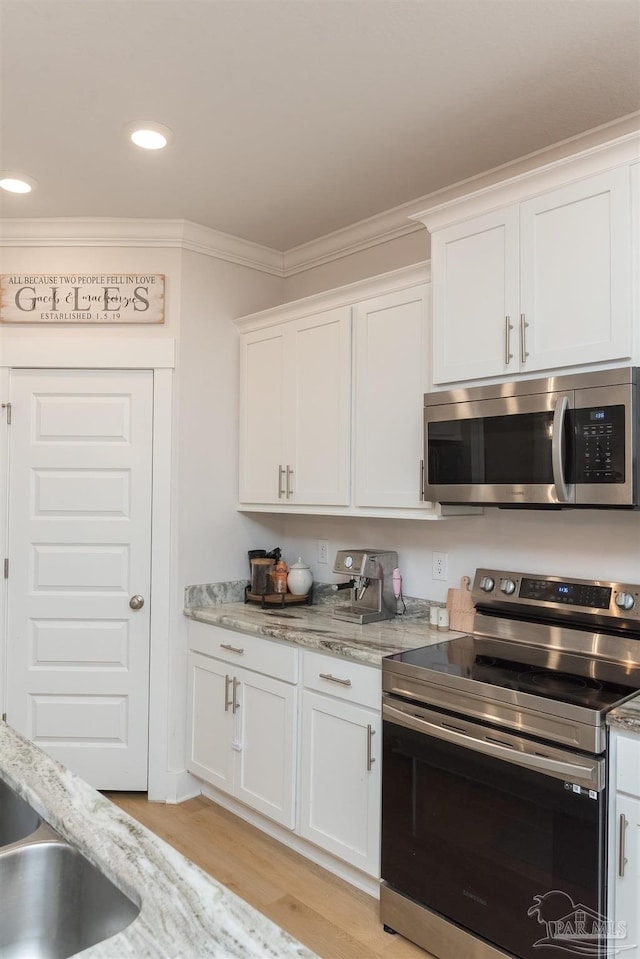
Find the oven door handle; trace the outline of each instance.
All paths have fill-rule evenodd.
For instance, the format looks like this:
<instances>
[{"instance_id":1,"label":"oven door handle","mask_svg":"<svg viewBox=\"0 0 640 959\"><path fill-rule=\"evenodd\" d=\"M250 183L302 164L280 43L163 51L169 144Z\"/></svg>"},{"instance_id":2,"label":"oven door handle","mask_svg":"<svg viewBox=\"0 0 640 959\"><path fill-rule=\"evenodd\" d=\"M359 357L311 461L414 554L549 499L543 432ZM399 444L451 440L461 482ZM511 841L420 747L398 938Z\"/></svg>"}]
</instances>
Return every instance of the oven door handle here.
<instances>
[{"instance_id":1,"label":"oven door handle","mask_svg":"<svg viewBox=\"0 0 640 959\"><path fill-rule=\"evenodd\" d=\"M471 736L467 732L446 728L414 715L409 715L403 711L385 703L382 711L383 719L447 742L536 771L598 791L604 787L600 770L599 760L582 764L577 762L568 762L541 755L521 752L513 747ZM455 717L450 722L455 723Z\"/></svg>"}]
</instances>

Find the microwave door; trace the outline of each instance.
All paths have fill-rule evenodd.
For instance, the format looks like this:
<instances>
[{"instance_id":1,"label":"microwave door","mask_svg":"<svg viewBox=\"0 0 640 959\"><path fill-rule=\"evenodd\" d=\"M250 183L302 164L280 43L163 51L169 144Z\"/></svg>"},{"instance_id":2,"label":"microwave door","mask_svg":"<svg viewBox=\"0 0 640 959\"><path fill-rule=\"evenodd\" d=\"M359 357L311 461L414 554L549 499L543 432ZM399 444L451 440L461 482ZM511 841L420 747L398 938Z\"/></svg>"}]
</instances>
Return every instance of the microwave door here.
<instances>
[{"instance_id":1,"label":"microwave door","mask_svg":"<svg viewBox=\"0 0 640 959\"><path fill-rule=\"evenodd\" d=\"M571 460L569 411L573 405L572 394L546 393L449 403L425 408L426 479L425 498L443 503L461 503L510 506L523 505L559 506L572 503L572 492L569 481ZM565 399L558 412L557 405L560 395Z\"/></svg>"}]
</instances>

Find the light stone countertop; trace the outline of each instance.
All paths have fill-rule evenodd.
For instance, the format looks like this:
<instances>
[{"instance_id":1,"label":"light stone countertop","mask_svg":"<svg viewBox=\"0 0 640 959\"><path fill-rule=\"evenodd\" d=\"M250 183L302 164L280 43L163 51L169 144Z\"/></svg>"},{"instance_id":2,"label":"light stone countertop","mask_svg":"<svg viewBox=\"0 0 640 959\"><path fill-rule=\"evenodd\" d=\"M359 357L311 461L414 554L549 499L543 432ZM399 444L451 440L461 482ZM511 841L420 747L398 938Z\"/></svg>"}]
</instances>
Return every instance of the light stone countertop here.
<instances>
[{"instance_id":1,"label":"light stone countertop","mask_svg":"<svg viewBox=\"0 0 640 959\"><path fill-rule=\"evenodd\" d=\"M52 759L6 724L0 721L0 777L26 800L52 827L91 861L141 908L138 917L122 932L77 954L92 959L260 959L316 959L317 956L124 812L78 777Z\"/></svg>"},{"instance_id":2,"label":"light stone countertop","mask_svg":"<svg viewBox=\"0 0 640 959\"><path fill-rule=\"evenodd\" d=\"M333 603L321 602L316 605L290 605L282 609L262 609L260 605L240 602L222 602L201 606L185 607L184 612L186 616L199 622L216 625L249 634L288 642L303 647L379 667L384 656L442 642L464 634L451 630L439 630L429 627L428 606L390 620L362 625L353 624L332 617Z\"/></svg>"},{"instance_id":3,"label":"light stone countertop","mask_svg":"<svg viewBox=\"0 0 640 959\"><path fill-rule=\"evenodd\" d=\"M640 738L640 693L626 703L610 711L607 715L607 724L611 727L615 729L637 734Z\"/></svg>"}]
</instances>

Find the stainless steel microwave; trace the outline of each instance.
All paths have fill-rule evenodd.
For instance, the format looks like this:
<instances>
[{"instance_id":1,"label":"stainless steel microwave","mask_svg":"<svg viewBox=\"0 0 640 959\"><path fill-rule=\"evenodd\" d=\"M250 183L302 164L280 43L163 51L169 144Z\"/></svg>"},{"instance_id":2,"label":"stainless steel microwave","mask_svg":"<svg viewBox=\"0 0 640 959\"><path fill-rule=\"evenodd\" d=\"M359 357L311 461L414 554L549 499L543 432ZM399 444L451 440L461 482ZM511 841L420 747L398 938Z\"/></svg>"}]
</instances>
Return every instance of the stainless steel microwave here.
<instances>
[{"instance_id":1,"label":"stainless steel microwave","mask_svg":"<svg viewBox=\"0 0 640 959\"><path fill-rule=\"evenodd\" d=\"M425 477L424 499L440 503L539 508L585 507L596 508L635 508L639 507L638 444L640 431L639 368L625 368L529 380L424 394Z\"/></svg>"}]
</instances>

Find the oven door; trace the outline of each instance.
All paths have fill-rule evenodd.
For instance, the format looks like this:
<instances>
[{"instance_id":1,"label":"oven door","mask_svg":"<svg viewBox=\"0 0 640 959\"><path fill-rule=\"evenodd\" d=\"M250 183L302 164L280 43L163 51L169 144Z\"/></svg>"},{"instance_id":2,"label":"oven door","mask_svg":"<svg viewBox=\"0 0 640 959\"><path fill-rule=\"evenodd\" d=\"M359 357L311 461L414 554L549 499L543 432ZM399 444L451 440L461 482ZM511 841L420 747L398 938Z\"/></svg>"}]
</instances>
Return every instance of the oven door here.
<instances>
[{"instance_id":1,"label":"oven door","mask_svg":"<svg viewBox=\"0 0 640 959\"><path fill-rule=\"evenodd\" d=\"M569 481L572 470L572 444L570 412L573 406L573 391L565 393L554 392L427 406L424 412L426 462L425 499L445 503L465 503L495 505L536 505L547 506L574 505L576 495Z\"/></svg>"},{"instance_id":2,"label":"oven door","mask_svg":"<svg viewBox=\"0 0 640 959\"><path fill-rule=\"evenodd\" d=\"M605 914L605 760L569 752L419 706L385 697L383 711L382 877L387 886L497 948L522 959L556 955L560 949L591 956L606 955L601 924Z\"/></svg>"}]
</instances>

